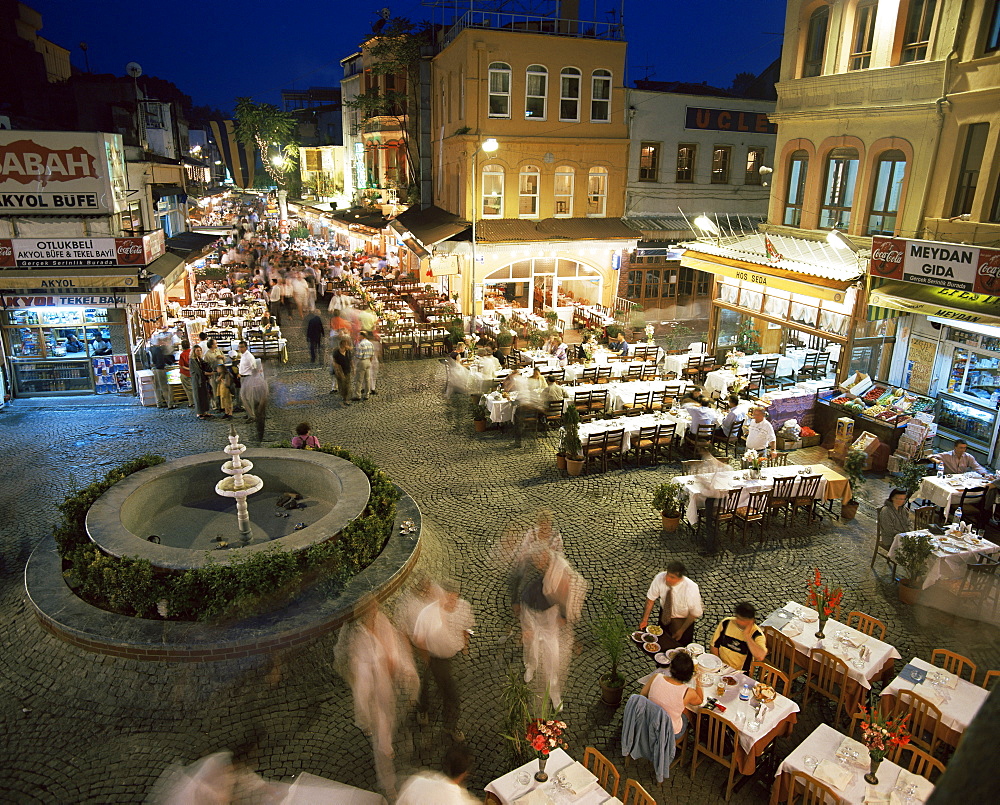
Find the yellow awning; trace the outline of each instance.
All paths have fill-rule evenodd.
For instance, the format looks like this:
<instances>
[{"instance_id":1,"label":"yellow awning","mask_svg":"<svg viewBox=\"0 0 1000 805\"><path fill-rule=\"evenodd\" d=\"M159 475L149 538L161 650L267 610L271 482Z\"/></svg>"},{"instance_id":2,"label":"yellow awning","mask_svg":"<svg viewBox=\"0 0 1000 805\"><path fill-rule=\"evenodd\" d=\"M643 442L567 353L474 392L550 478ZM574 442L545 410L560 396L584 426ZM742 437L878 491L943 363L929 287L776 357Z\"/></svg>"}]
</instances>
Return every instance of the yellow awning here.
<instances>
[{"instance_id":1,"label":"yellow awning","mask_svg":"<svg viewBox=\"0 0 1000 805\"><path fill-rule=\"evenodd\" d=\"M681 265L709 273L741 280L756 284L764 288L774 288L788 292L839 303L845 301L846 289L853 283L843 283L844 288L830 287L812 283L805 275L801 281L753 270L748 267L731 265L726 263L694 257L689 250L680 259Z\"/></svg>"},{"instance_id":2,"label":"yellow awning","mask_svg":"<svg viewBox=\"0 0 1000 805\"><path fill-rule=\"evenodd\" d=\"M869 299L871 305L914 313L919 313L957 321L1000 325L1000 297L898 281L890 281L879 287L871 289Z\"/></svg>"}]
</instances>

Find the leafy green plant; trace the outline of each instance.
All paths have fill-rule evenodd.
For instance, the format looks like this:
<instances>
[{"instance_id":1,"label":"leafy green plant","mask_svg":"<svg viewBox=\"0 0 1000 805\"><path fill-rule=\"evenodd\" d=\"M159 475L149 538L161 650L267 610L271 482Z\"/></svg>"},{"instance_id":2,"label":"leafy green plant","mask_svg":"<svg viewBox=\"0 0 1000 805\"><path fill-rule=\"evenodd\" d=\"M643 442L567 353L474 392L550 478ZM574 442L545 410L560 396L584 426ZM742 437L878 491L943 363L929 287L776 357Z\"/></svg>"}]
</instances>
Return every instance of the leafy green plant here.
<instances>
[{"instance_id":1,"label":"leafy green plant","mask_svg":"<svg viewBox=\"0 0 1000 805\"><path fill-rule=\"evenodd\" d=\"M474 409L473 416L474 421L486 421L488 414L488 410L485 406L480 403L476 405Z\"/></svg>"},{"instance_id":2,"label":"leafy green plant","mask_svg":"<svg viewBox=\"0 0 1000 805\"><path fill-rule=\"evenodd\" d=\"M760 352L760 333L753 325L753 320L748 317L742 317L736 332L734 345L737 350L748 354L755 354Z\"/></svg>"},{"instance_id":3,"label":"leafy green plant","mask_svg":"<svg viewBox=\"0 0 1000 805\"><path fill-rule=\"evenodd\" d=\"M524 680L524 671L519 666L508 666L506 681L500 695L505 718L506 732L502 735L510 744L515 755L520 759L528 754L530 749L526 740L527 726L532 717L533 692Z\"/></svg>"},{"instance_id":4,"label":"leafy green plant","mask_svg":"<svg viewBox=\"0 0 1000 805\"><path fill-rule=\"evenodd\" d=\"M579 459L582 455L582 445L579 433L580 418L579 413L575 406L571 403L566 406L562 419L562 425L565 430L565 437L563 441L563 448L567 457L570 458Z\"/></svg>"},{"instance_id":5,"label":"leafy green plant","mask_svg":"<svg viewBox=\"0 0 1000 805\"><path fill-rule=\"evenodd\" d=\"M498 333L496 339L497 346L500 348L504 348L511 347L513 344L515 336L508 329L501 328Z\"/></svg>"},{"instance_id":6,"label":"leafy green plant","mask_svg":"<svg viewBox=\"0 0 1000 805\"><path fill-rule=\"evenodd\" d=\"M684 493L684 486L671 480L658 485L655 490L651 502L652 507L666 517L672 518L681 516Z\"/></svg>"},{"instance_id":7,"label":"leafy green plant","mask_svg":"<svg viewBox=\"0 0 1000 805\"><path fill-rule=\"evenodd\" d=\"M605 329L605 334L609 340L617 338L618 335L624 332L624 328L617 324L608 324Z\"/></svg>"},{"instance_id":8,"label":"leafy green plant","mask_svg":"<svg viewBox=\"0 0 1000 805\"><path fill-rule=\"evenodd\" d=\"M610 664L610 670L600 678L609 687L624 687L625 679L619 672L619 666L630 631L620 611L617 594L609 590L602 595L600 612L592 625L592 630L597 646L607 657Z\"/></svg>"},{"instance_id":9,"label":"leafy green plant","mask_svg":"<svg viewBox=\"0 0 1000 805\"><path fill-rule=\"evenodd\" d=\"M918 491L924 477L933 473L931 467L925 462L919 462L908 459L904 459L899 466L900 468L897 477L897 484L899 488L906 490L908 498Z\"/></svg>"},{"instance_id":10,"label":"leafy green plant","mask_svg":"<svg viewBox=\"0 0 1000 805\"><path fill-rule=\"evenodd\" d=\"M924 575L927 561L932 553L932 545L928 534L924 532L914 532L902 536L893 560L901 567L905 569L905 579L910 587L918 587L920 582Z\"/></svg>"},{"instance_id":11,"label":"leafy green plant","mask_svg":"<svg viewBox=\"0 0 1000 805\"><path fill-rule=\"evenodd\" d=\"M868 456L864 451L858 450L849 450L844 463L845 474L848 480L851 490L852 497L851 502L853 502L856 494L866 484L865 468L867 464Z\"/></svg>"},{"instance_id":12,"label":"leafy green plant","mask_svg":"<svg viewBox=\"0 0 1000 805\"><path fill-rule=\"evenodd\" d=\"M531 327L526 334L526 339L528 344L531 349L539 349L544 343L547 337L545 332L537 328Z\"/></svg>"}]
</instances>

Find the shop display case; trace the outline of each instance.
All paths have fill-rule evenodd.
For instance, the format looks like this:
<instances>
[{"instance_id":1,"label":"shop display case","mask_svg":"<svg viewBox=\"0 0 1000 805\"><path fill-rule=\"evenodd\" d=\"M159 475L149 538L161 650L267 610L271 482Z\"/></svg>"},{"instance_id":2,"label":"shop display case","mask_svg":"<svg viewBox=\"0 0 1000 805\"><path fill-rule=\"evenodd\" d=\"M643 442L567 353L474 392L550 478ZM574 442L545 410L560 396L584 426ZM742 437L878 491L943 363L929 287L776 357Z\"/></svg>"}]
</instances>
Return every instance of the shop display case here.
<instances>
[{"instance_id":1,"label":"shop display case","mask_svg":"<svg viewBox=\"0 0 1000 805\"><path fill-rule=\"evenodd\" d=\"M12 362L15 387L18 394L36 396L75 393L89 393L94 389L88 360L42 361L22 361L16 360Z\"/></svg>"},{"instance_id":2,"label":"shop display case","mask_svg":"<svg viewBox=\"0 0 1000 805\"><path fill-rule=\"evenodd\" d=\"M953 352L952 360L947 382L947 389L949 393L969 398L979 403L995 406L1000 402L1000 354L996 353L956 347Z\"/></svg>"},{"instance_id":3,"label":"shop display case","mask_svg":"<svg viewBox=\"0 0 1000 805\"><path fill-rule=\"evenodd\" d=\"M965 440L974 452L985 456L988 462L993 462L997 427L997 410L989 406L988 402L976 404L950 393L944 393L939 396L936 416L939 437L953 442L959 439Z\"/></svg>"}]
</instances>

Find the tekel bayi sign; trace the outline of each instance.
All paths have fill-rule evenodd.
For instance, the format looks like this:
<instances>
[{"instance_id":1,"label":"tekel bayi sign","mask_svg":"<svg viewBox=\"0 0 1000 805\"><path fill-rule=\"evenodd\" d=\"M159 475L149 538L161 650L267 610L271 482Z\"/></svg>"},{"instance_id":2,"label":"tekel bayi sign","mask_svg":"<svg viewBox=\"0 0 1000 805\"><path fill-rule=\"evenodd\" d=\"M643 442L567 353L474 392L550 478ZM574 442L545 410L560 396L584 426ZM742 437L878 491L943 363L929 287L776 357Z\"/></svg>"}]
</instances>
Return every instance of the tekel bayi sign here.
<instances>
[{"instance_id":1,"label":"tekel bayi sign","mask_svg":"<svg viewBox=\"0 0 1000 805\"><path fill-rule=\"evenodd\" d=\"M144 266L149 264L164 253L165 245L163 230L157 230L142 237L120 238L99 238L79 237L0 239L0 268L38 268Z\"/></svg>"},{"instance_id":2,"label":"tekel bayi sign","mask_svg":"<svg viewBox=\"0 0 1000 805\"><path fill-rule=\"evenodd\" d=\"M0 215L11 214L45 215L112 214L120 211L127 190L126 171L121 136L117 134L100 133L0 130Z\"/></svg>"},{"instance_id":3,"label":"tekel bayi sign","mask_svg":"<svg viewBox=\"0 0 1000 805\"><path fill-rule=\"evenodd\" d=\"M69 296L0 296L0 306L6 309L22 309L36 307L114 307L126 304L136 304L142 301L143 296L139 294L125 294L121 295L91 295Z\"/></svg>"},{"instance_id":4,"label":"tekel bayi sign","mask_svg":"<svg viewBox=\"0 0 1000 805\"><path fill-rule=\"evenodd\" d=\"M870 271L872 276L905 281L911 283L979 294L992 295L1000 291L1000 250L988 249L963 244L879 237L873 238Z\"/></svg>"}]
</instances>

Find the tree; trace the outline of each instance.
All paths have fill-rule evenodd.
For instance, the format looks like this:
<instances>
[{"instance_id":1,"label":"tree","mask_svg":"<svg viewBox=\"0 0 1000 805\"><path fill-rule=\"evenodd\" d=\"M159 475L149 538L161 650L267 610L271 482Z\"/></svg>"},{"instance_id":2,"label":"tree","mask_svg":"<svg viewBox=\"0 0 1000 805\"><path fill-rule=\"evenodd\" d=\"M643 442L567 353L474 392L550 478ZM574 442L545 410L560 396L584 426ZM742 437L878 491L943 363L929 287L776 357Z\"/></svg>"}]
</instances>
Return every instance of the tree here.
<instances>
[{"instance_id":1,"label":"tree","mask_svg":"<svg viewBox=\"0 0 1000 805\"><path fill-rule=\"evenodd\" d=\"M287 176L294 168L298 157L298 147L294 140L298 123L294 116L269 103L254 103L250 97L239 97L236 102L235 136L241 143L257 147L264 168L280 190L285 187Z\"/></svg>"},{"instance_id":2,"label":"tree","mask_svg":"<svg viewBox=\"0 0 1000 805\"><path fill-rule=\"evenodd\" d=\"M729 89L731 93L742 96L749 92L752 87L757 80L757 75L747 72L739 72L735 76Z\"/></svg>"}]
</instances>

